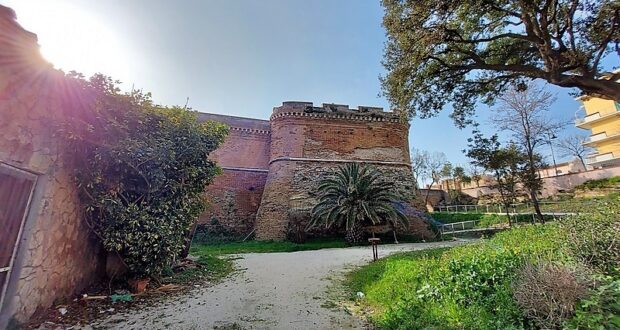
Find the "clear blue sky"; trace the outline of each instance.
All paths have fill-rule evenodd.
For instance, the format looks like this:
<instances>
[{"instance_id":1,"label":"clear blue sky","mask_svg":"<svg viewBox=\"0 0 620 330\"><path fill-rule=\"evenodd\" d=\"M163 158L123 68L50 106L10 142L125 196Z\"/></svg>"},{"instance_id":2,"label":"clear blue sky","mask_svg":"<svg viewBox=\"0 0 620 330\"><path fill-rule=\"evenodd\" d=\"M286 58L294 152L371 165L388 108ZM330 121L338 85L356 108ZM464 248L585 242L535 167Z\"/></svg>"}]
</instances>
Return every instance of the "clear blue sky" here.
<instances>
[{"instance_id":1,"label":"clear blue sky","mask_svg":"<svg viewBox=\"0 0 620 330\"><path fill-rule=\"evenodd\" d=\"M187 97L191 107L199 111L267 119L273 107L290 100L377 106L389 108L385 98L379 96L380 86L378 78L383 72L381 64L385 33L381 25L383 12L378 0L263 0L259 1L223 0L216 1L76 0L35 1L31 0L0 0L4 4L16 10L19 22L27 29L38 34L43 53L55 66L64 70L75 70L88 74L102 72L122 81L126 89L133 87L152 92L155 101L166 105L185 104ZM413 119L410 133L410 146L431 151L443 151L454 164L465 164L467 160L462 153L471 129L458 130L445 112L436 118L423 120ZM550 87L558 96L552 115L558 118L571 119L580 105L566 90ZM491 110L482 105L478 110L479 121L484 125ZM562 134L586 133L571 126Z\"/></svg>"}]
</instances>

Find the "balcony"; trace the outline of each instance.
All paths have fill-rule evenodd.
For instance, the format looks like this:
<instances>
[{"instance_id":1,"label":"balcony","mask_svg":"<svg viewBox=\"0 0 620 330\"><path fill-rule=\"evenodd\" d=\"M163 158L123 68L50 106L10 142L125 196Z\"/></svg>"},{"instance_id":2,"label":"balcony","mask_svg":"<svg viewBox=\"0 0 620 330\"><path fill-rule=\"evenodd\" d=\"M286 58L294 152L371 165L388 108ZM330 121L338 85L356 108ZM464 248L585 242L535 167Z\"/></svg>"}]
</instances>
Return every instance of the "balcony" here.
<instances>
[{"instance_id":1,"label":"balcony","mask_svg":"<svg viewBox=\"0 0 620 330\"><path fill-rule=\"evenodd\" d=\"M582 118L575 118L575 125L580 128L591 129L593 123L599 122L616 116L620 116L620 110L616 108L616 111L602 115L598 112L589 115Z\"/></svg>"},{"instance_id":2,"label":"balcony","mask_svg":"<svg viewBox=\"0 0 620 330\"><path fill-rule=\"evenodd\" d=\"M603 132L591 136L586 139L583 143L583 145L590 146L596 145L599 142L605 141L617 138L620 138L620 133L607 134L607 132Z\"/></svg>"},{"instance_id":3,"label":"balcony","mask_svg":"<svg viewBox=\"0 0 620 330\"><path fill-rule=\"evenodd\" d=\"M607 152L609 153L601 154L594 154L587 158L587 161L588 165L596 166L612 164L613 163L620 163L620 155L616 155L611 152Z\"/></svg>"}]
</instances>

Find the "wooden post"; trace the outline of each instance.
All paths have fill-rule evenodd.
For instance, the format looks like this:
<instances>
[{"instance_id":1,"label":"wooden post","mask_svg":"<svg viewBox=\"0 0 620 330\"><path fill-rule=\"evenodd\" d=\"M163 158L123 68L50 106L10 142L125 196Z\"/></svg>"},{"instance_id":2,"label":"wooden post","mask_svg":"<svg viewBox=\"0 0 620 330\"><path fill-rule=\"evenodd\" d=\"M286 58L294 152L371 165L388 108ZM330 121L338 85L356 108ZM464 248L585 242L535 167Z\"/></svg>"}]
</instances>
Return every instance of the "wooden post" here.
<instances>
[{"instance_id":1,"label":"wooden post","mask_svg":"<svg viewBox=\"0 0 620 330\"><path fill-rule=\"evenodd\" d=\"M378 259L378 242L381 240L378 238L370 238L367 240L371 243L373 256L373 261L377 261Z\"/></svg>"}]
</instances>

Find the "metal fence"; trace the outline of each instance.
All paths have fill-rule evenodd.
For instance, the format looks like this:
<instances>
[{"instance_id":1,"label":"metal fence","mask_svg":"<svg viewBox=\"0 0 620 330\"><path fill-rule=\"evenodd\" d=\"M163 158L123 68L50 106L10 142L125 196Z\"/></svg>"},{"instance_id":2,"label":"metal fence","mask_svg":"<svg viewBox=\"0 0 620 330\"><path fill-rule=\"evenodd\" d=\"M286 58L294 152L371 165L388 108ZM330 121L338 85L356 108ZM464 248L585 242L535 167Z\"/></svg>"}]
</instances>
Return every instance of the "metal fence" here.
<instances>
[{"instance_id":1,"label":"metal fence","mask_svg":"<svg viewBox=\"0 0 620 330\"><path fill-rule=\"evenodd\" d=\"M500 214L504 214L508 211L510 213L533 213L534 209L533 204L529 202L521 203L510 204L507 210L505 205L499 204L477 205L454 205L436 206L433 210L437 212L460 213L479 213ZM540 207L544 210L561 209L564 204L559 202L539 202Z\"/></svg>"}]
</instances>

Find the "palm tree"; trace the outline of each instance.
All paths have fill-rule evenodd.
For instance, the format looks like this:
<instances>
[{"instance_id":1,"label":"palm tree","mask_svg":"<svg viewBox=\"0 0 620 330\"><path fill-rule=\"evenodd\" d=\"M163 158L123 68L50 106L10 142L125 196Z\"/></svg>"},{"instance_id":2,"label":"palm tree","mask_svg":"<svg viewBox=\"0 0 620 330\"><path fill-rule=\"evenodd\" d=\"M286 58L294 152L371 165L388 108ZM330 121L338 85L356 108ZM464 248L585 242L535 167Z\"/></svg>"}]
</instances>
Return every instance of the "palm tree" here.
<instances>
[{"instance_id":1,"label":"palm tree","mask_svg":"<svg viewBox=\"0 0 620 330\"><path fill-rule=\"evenodd\" d=\"M361 166L355 162L341 167L334 171L332 176L322 181L318 189L319 202L312 210L312 219L307 229L322 225L328 228L335 226L346 229L346 241L352 244L362 242L362 225L367 224L375 225L385 221L395 226L396 222L407 224L407 217L393 205L399 199L392 182L383 182L379 180L380 174L373 166Z\"/></svg>"}]
</instances>

